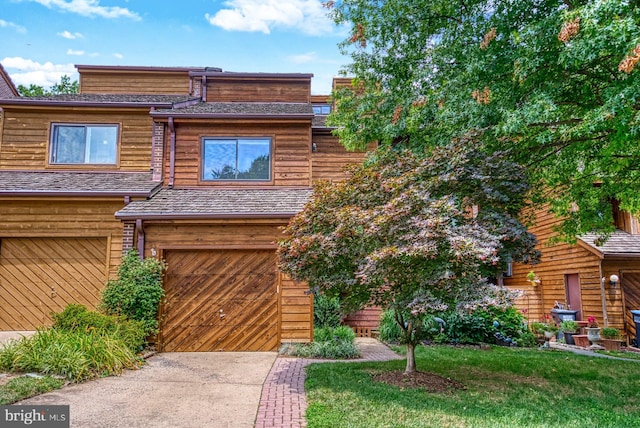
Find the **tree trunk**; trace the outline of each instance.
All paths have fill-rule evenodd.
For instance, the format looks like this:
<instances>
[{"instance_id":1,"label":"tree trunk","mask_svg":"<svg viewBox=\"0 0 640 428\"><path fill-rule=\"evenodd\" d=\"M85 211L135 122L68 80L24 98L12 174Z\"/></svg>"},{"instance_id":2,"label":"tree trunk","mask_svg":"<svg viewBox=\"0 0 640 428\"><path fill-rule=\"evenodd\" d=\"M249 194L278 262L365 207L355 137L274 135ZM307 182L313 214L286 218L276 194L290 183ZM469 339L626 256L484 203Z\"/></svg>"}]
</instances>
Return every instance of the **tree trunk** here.
<instances>
[{"instance_id":1,"label":"tree trunk","mask_svg":"<svg viewBox=\"0 0 640 428\"><path fill-rule=\"evenodd\" d=\"M409 343L406 343L407 353L407 359L406 368L404 373L407 374L415 373L416 371L415 354L415 345L412 343L407 342Z\"/></svg>"}]
</instances>

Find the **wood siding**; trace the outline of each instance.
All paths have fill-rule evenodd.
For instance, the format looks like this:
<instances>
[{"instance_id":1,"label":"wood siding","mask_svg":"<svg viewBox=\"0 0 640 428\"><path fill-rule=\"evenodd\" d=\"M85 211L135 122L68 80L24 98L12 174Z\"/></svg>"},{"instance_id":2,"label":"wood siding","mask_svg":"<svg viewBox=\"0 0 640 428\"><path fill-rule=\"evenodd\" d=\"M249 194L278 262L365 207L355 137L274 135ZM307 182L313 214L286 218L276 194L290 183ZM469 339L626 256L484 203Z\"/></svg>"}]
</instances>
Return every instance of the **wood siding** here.
<instances>
[{"instance_id":1,"label":"wood siding","mask_svg":"<svg viewBox=\"0 0 640 428\"><path fill-rule=\"evenodd\" d=\"M189 75L187 70L180 72L152 71L146 72L130 72L107 70L109 71L95 71L81 70L80 77L80 92L86 94L155 94L178 95L189 95L190 81Z\"/></svg>"},{"instance_id":2,"label":"wood siding","mask_svg":"<svg viewBox=\"0 0 640 428\"><path fill-rule=\"evenodd\" d=\"M630 310L640 310L640 272L635 272L633 273L627 273L623 275L621 284L624 291L624 313L622 314L623 326L614 325L615 327L620 329L621 332L624 332L629 343L636 339L639 332L636 331L636 326L631 313ZM637 347L640 343L636 345Z\"/></svg>"},{"instance_id":3,"label":"wood siding","mask_svg":"<svg viewBox=\"0 0 640 428\"><path fill-rule=\"evenodd\" d=\"M343 321L343 324L347 325L353 328L358 337L374 337L379 327L383 311L381 307L366 307L366 308L351 314L347 315Z\"/></svg>"},{"instance_id":4,"label":"wood siding","mask_svg":"<svg viewBox=\"0 0 640 428\"><path fill-rule=\"evenodd\" d=\"M596 255L579 245L558 244L548 247L548 240L554 235L552 227L560 221L544 207L536 211L536 224L529 228L530 232L536 235L539 243L537 248L542 252L541 263L535 266L514 264L513 269L513 276L505 279L505 285L510 288L523 290L525 294L516 304L530 321L542 320L545 314L549 314L556 301L562 304L566 304L565 283L565 275L578 273L582 297L582 309L581 318L586 320L586 316L593 315L603 320L603 311L600 275L600 260ZM541 281L539 285L533 286L526 278L528 272L533 269Z\"/></svg>"},{"instance_id":5,"label":"wood siding","mask_svg":"<svg viewBox=\"0 0 640 428\"><path fill-rule=\"evenodd\" d=\"M174 250L240 250L267 250L275 252L275 241L282 237L281 227L286 225L287 221L258 220L213 220L205 223L189 221L148 221L144 223L145 237L145 256L152 257L152 251L161 254ZM278 273L278 292L280 320L279 333L282 341L312 341L312 297L304 293L308 289L308 285L294 282Z\"/></svg>"},{"instance_id":6,"label":"wood siding","mask_svg":"<svg viewBox=\"0 0 640 428\"><path fill-rule=\"evenodd\" d=\"M162 322L160 338L161 350L168 352L253 351L276 351L280 344L278 333L278 306L276 274L276 256L273 251L257 250L171 250L164 253L168 268L165 279L166 294L161 315Z\"/></svg>"},{"instance_id":7,"label":"wood siding","mask_svg":"<svg viewBox=\"0 0 640 428\"><path fill-rule=\"evenodd\" d=\"M90 308L95 308L106 279L107 248L108 238L0 238L0 330L6 331L15 330L31 330L51 324L50 312L60 312L70 303L82 304Z\"/></svg>"},{"instance_id":8,"label":"wood siding","mask_svg":"<svg viewBox=\"0 0 640 428\"><path fill-rule=\"evenodd\" d=\"M315 143L316 150L312 155L312 179L314 183L320 180L340 181L344 180L347 176L345 169L348 165L362 163L366 156L366 152L350 152L345 149L336 137L328 133L313 133L313 143Z\"/></svg>"},{"instance_id":9,"label":"wood siding","mask_svg":"<svg viewBox=\"0 0 640 428\"><path fill-rule=\"evenodd\" d=\"M119 133L119 160L117 166L73 165L73 169L96 169L128 171L149 171L151 164L152 121L147 107L133 110L101 110L85 108L47 109L25 108L5 108L4 113L3 131L0 142L0 169L8 170L23 170L64 169L70 166L49 166L48 162L50 138L51 123L96 124L118 124L120 128Z\"/></svg>"},{"instance_id":10,"label":"wood siding","mask_svg":"<svg viewBox=\"0 0 640 428\"><path fill-rule=\"evenodd\" d=\"M24 237L37 238L58 238L88 237L105 238L109 241L108 261L108 273L110 278L115 278L122 253L122 236L123 226L121 222L114 217L114 213L124 206L124 199L95 200L76 198L12 198L0 197L0 238L20 238ZM105 284L95 284L101 287Z\"/></svg>"},{"instance_id":11,"label":"wood siding","mask_svg":"<svg viewBox=\"0 0 640 428\"><path fill-rule=\"evenodd\" d=\"M180 122L176 124L175 180L173 185L177 188L185 188L201 186L258 185L291 186L310 186L310 151L311 143L310 139L309 122L301 121L280 122L268 121L248 121L212 120L206 123ZM222 182L200 181L201 167L201 142L203 137L253 137L270 137L272 141L272 174L273 180L269 182L241 182L235 183L227 181ZM166 136L165 156L164 185L168 185L170 176L170 160L169 131Z\"/></svg>"},{"instance_id":12,"label":"wood siding","mask_svg":"<svg viewBox=\"0 0 640 428\"><path fill-rule=\"evenodd\" d=\"M206 102L279 102L306 103L310 102L310 79L269 77L263 78L223 76L224 77L207 78Z\"/></svg>"}]
</instances>

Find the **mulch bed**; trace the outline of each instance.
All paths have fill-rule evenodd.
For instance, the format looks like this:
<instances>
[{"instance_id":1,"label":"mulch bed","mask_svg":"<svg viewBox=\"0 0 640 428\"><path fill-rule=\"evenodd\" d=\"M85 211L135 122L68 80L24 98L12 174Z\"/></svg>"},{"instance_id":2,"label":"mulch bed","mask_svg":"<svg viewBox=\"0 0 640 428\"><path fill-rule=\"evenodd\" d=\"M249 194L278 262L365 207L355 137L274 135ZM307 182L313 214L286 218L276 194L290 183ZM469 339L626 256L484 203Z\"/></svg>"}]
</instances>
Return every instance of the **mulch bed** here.
<instances>
[{"instance_id":1,"label":"mulch bed","mask_svg":"<svg viewBox=\"0 0 640 428\"><path fill-rule=\"evenodd\" d=\"M447 378L428 372L418 372L407 374L402 371L390 371L373 375L372 379L377 382L381 382L390 385L403 389L411 388L416 389L421 389L431 393L447 393L466 388L463 384L454 380Z\"/></svg>"}]
</instances>

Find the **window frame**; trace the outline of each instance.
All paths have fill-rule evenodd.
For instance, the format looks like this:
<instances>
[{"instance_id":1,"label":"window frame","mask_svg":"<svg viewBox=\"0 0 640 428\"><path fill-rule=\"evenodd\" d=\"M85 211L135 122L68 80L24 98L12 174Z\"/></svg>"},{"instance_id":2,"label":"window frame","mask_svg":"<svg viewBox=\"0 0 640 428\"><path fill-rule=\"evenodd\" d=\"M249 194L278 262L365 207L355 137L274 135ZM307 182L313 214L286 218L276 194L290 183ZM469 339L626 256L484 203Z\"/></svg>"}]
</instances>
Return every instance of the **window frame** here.
<instances>
[{"instance_id":1,"label":"window frame","mask_svg":"<svg viewBox=\"0 0 640 428\"><path fill-rule=\"evenodd\" d=\"M121 135L121 123L89 123L67 122L51 122L50 127L49 147L48 160L48 165L56 167L82 167L101 168L99 167L112 168L119 165L119 158ZM66 127L71 128L75 127L84 129L84 140L83 142L85 154L87 150L87 128L115 128L114 162L106 163L81 162L77 163L69 162L58 162L56 159L57 156L58 142L56 137L58 134L56 129Z\"/></svg>"},{"instance_id":2,"label":"window frame","mask_svg":"<svg viewBox=\"0 0 640 428\"><path fill-rule=\"evenodd\" d=\"M274 143L275 137L263 135L253 136L241 135L243 136L205 136L201 137L200 149L201 153L199 165L200 166L199 179L200 182L208 184L222 183L226 184L235 183L272 183L274 175L273 167ZM263 140L268 143L269 151L269 174L267 178L250 179L246 178L241 179L235 178L218 179L205 177L206 150L205 149L207 141L235 141L236 146L235 150L236 174L238 173L239 155L238 151L239 143L244 140L257 141Z\"/></svg>"},{"instance_id":3,"label":"window frame","mask_svg":"<svg viewBox=\"0 0 640 428\"><path fill-rule=\"evenodd\" d=\"M324 116L329 115L332 111L333 109L331 104L327 103L312 103L312 108L314 112L314 115L318 116ZM325 107L328 111L327 113L323 113L323 110L325 110ZM316 109L320 109L320 112L316 112Z\"/></svg>"}]
</instances>

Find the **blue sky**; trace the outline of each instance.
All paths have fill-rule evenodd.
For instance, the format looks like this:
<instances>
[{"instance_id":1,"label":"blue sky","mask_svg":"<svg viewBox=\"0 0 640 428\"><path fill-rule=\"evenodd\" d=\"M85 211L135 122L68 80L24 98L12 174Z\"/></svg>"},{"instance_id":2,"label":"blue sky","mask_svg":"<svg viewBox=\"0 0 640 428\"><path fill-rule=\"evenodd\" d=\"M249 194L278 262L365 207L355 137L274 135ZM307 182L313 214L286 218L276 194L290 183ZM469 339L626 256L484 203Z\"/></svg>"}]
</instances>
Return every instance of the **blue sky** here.
<instances>
[{"instance_id":1,"label":"blue sky","mask_svg":"<svg viewBox=\"0 0 640 428\"><path fill-rule=\"evenodd\" d=\"M328 18L320 0L13 0L0 0L0 61L16 85L32 83L48 87L66 74L77 80L74 64L162 66L211 66L237 72L260 72L313 73L312 94L326 94L330 92L331 80L350 59L340 54L337 44L346 37L347 30L335 26Z\"/></svg>"}]
</instances>

